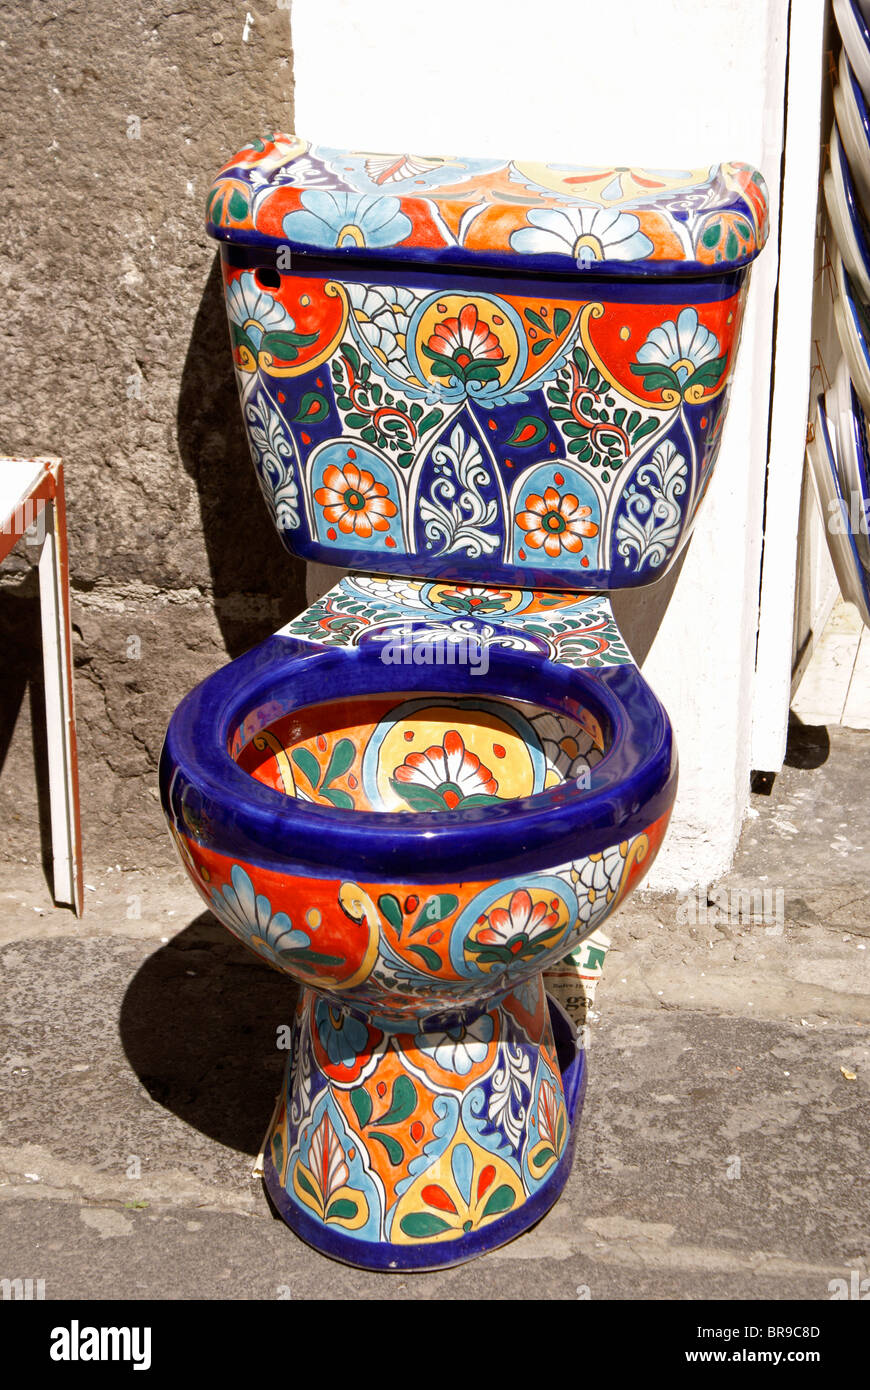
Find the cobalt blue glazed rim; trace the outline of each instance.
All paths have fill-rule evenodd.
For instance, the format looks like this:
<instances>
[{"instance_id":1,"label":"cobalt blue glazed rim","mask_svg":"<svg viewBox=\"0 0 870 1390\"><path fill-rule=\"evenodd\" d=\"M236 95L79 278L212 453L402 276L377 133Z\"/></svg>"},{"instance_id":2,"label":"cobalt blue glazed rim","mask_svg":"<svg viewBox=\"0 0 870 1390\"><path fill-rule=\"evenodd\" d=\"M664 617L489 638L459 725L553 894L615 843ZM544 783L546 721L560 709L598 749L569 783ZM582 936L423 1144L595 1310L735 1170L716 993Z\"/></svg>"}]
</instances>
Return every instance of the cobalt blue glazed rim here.
<instances>
[{"instance_id":1,"label":"cobalt blue glazed rim","mask_svg":"<svg viewBox=\"0 0 870 1390\"><path fill-rule=\"evenodd\" d=\"M399 1273L428 1270L455 1265L502 1246L529 1230L555 1203L566 1184L573 1165L578 1125L586 1091L588 1070L585 1051L579 1046L573 1026L559 1005L547 997L556 1050L561 1069L569 1131L567 1143L558 1163L543 1184L515 1210L479 1230L446 1242L407 1245L359 1240L330 1228L306 1213L290 1199L280 1181L268 1146L264 1160L264 1183L270 1198L282 1218L299 1237L320 1253L352 1266Z\"/></svg>"},{"instance_id":2,"label":"cobalt blue glazed rim","mask_svg":"<svg viewBox=\"0 0 870 1390\"><path fill-rule=\"evenodd\" d=\"M676 791L677 761L668 714L632 663L593 670L572 668L528 652L490 648L488 673L482 679L464 666L385 665L375 645L330 648L275 635L203 681L178 706L170 722L160 761L161 802L173 826L209 849L279 872L327 877L349 875L371 881L447 882L463 876L475 880L532 872L605 849L640 832L671 809ZM609 746L583 789L571 783L496 806L434 813L345 811L304 802L271 789L240 768L228 751L235 731L253 712L263 707L263 726L292 711L350 696L392 693L507 697L570 713L589 708L604 726Z\"/></svg>"},{"instance_id":3,"label":"cobalt blue glazed rim","mask_svg":"<svg viewBox=\"0 0 870 1390\"><path fill-rule=\"evenodd\" d=\"M513 294L522 294L526 285L534 298L544 281L554 296L594 300L606 287L608 299L635 301L642 281L644 302L675 303L685 296L687 303L717 302L733 296L742 286L755 255L742 262L729 262L726 268L696 267L690 275L683 261L655 261L656 272L631 270L593 272L576 270L573 276L566 268L565 257L537 254L534 274L526 264L517 266L516 257L491 252L484 260L480 253L452 248L452 259L440 258L437 250L420 250L410 259L392 259L379 251L362 249L313 252L291 247L291 268L277 268L278 251L287 244L261 240L249 243L218 236L222 257L233 269L271 269L284 276L305 276L355 280L362 276L368 284L395 283L397 279L410 286L430 284L433 274L445 277L460 290L477 291L484 281L499 280ZM674 281L691 282L691 288L678 289ZM631 268L631 261L619 264Z\"/></svg>"}]
</instances>

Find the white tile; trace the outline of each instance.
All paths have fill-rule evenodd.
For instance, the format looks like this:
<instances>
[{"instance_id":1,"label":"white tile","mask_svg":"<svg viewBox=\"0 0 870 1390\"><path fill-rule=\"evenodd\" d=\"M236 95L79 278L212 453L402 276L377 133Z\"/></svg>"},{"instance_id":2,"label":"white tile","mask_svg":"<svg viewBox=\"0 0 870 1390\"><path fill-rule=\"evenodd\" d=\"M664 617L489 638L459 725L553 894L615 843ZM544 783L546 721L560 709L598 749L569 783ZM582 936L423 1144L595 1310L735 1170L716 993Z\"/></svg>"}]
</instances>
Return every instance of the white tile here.
<instances>
[{"instance_id":1,"label":"white tile","mask_svg":"<svg viewBox=\"0 0 870 1390\"><path fill-rule=\"evenodd\" d=\"M804 675L792 704L792 710L804 724L840 724L847 701L864 629L854 607L839 600L833 610Z\"/></svg>"}]
</instances>

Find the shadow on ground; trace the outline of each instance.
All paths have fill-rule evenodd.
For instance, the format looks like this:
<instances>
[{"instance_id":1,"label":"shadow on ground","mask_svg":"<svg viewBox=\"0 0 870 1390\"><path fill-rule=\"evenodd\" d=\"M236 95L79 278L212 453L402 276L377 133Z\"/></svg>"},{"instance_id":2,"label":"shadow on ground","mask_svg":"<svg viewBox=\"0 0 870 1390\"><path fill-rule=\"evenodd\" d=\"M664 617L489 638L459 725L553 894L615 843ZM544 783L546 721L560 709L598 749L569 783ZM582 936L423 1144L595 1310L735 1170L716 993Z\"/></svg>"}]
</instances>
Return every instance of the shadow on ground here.
<instances>
[{"instance_id":1,"label":"shadow on ground","mask_svg":"<svg viewBox=\"0 0 870 1390\"><path fill-rule=\"evenodd\" d=\"M794 713L790 713L785 757L784 762L786 767L809 770L819 767L826 762L830 754L830 738L827 728L823 725L804 725Z\"/></svg>"},{"instance_id":2,"label":"shadow on ground","mask_svg":"<svg viewBox=\"0 0 870 1390\"><path fill-rule=\"evenodd\" d=\"M206 912L146 960L129 984L121 1008L119 1030L126 1057L152 1099L196 1129L231 1149L255 1155L259 1151L280 1085L287 1054L277 1048L277 1026L291 1023L297 992L292 982L258 961Z\"/></svg>"}]
</instances>

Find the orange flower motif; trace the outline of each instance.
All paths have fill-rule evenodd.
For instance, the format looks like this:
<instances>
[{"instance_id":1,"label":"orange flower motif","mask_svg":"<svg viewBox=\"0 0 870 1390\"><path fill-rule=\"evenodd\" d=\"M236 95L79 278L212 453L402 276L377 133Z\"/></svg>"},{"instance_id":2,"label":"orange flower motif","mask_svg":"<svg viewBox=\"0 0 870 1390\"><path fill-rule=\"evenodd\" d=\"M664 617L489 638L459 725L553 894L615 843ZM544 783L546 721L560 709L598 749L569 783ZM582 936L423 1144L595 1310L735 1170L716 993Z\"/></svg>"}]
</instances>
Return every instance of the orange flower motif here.
<instances>
[{"instance_id":1,"label":"orange flower motif","mask_svg":"<svg viewBox=\"0 0 870 1390\"><path fill-rule=\"evenodd\" d=\"M315 500L322 506L326 520L337 524L340 531L366 538L370 537L373 531L385 531L389 529L388 518L396 516L397 507L389 498L386 485L375 481L372 474L350 462L341 469L331 464L325 471L323 477L324 485L315 491Z\"/></svg>"},{"instance_id":2,"label":"orange flower motif","mask_svg":"<svg viewBox=\"0 0 870 1390\"><path fill-rule=\"evenodd\" d=\"M480 805L496 799L497 783L491 772L474 753L467 749L458 730L449 730L445 734L441 745L434 745L422 752L410 753L393 774L393 789L417 810L439 810Z\"/></svg>"},{"instance_id":3,"label":"orange flower motif","mask_svg":"<svg viewBox=\"0 0 870 1390\"><path fill-rule=\"evenodd\" d=\"M543 495L531 494L524 499L527 510L517 514L517 523L526 534L527 544L535 549L543 547L548 557L557 558L563 549L573 553L583 551L583 538L594 537L598 532L598 525L588 520L591 515L591 507L580 505L578 497L569 493L562 495L550 486Z\"/></svg>"},{"instance_id":4,"label":"orange flower motif","mask_svg":"<svg viewBox=\"0 0 870 1390\"><path fill-rule=\"evenodd\" d=\"M559 925L558 913L541 902L534 904L529 894L524 888L513 893L508 908L495 908L489 913L487 926L477 933L477 941L488 946L502 947L511 955L519 954L531 941L551 935Z\"/></svg>"},{"instance_id":5,"label":"orange flower motif","mask_svg":"<svg viewBox=\"0 0 870 1390\"><path fill-rule=\"evenodd\" d=\"M476 305L466 304L457 317L450 317L440 321L426 344L433 352L451 359L462 369L469 367L473 361L483 359L498 359L503 361L499 340L492 332L488 323L479 319Z\"/></svg>"}]
</instances>

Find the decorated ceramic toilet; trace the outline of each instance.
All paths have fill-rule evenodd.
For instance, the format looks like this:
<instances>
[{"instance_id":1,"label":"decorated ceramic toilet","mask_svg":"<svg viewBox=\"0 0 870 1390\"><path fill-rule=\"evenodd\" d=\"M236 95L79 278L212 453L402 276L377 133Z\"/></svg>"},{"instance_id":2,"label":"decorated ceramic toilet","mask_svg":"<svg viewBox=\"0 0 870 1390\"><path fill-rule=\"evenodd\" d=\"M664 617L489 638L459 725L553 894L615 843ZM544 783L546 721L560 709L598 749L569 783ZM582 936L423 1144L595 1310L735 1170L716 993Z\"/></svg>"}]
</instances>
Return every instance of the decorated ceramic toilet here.
<instances>
[{"instance_id":1,"label":"decorated ceramic toilet","mask_svg":"<svg viewBox=\"0 0 870 1390\"><path fill-rule=\"evenodd\" d=\"M185 867L211 910L239 938L300 986L285 1086L266 1148L265 1180L274 1205L294 1230L321 1251L358 1266L408 1270L453 1264L513 1239L545 1213L567 1181L585 1082L585 1060L569 1020L545 994L541 975L594 931L641 879L661 846L676 791L676 756L667 714L635 666L612 617L607 591L655 583L683 549L716 460L751 263L767 236L766 194L760 175L740 163L673 172L375 154L326 149L278 134L244 148L221 172L208 198L208 232L220 240L232 347L252 457L273 521L290 552L349 571L331 591L268 640L208 678L181 703L170 724L161 764L162 802Z\"/></svg>"}]
</instances>

